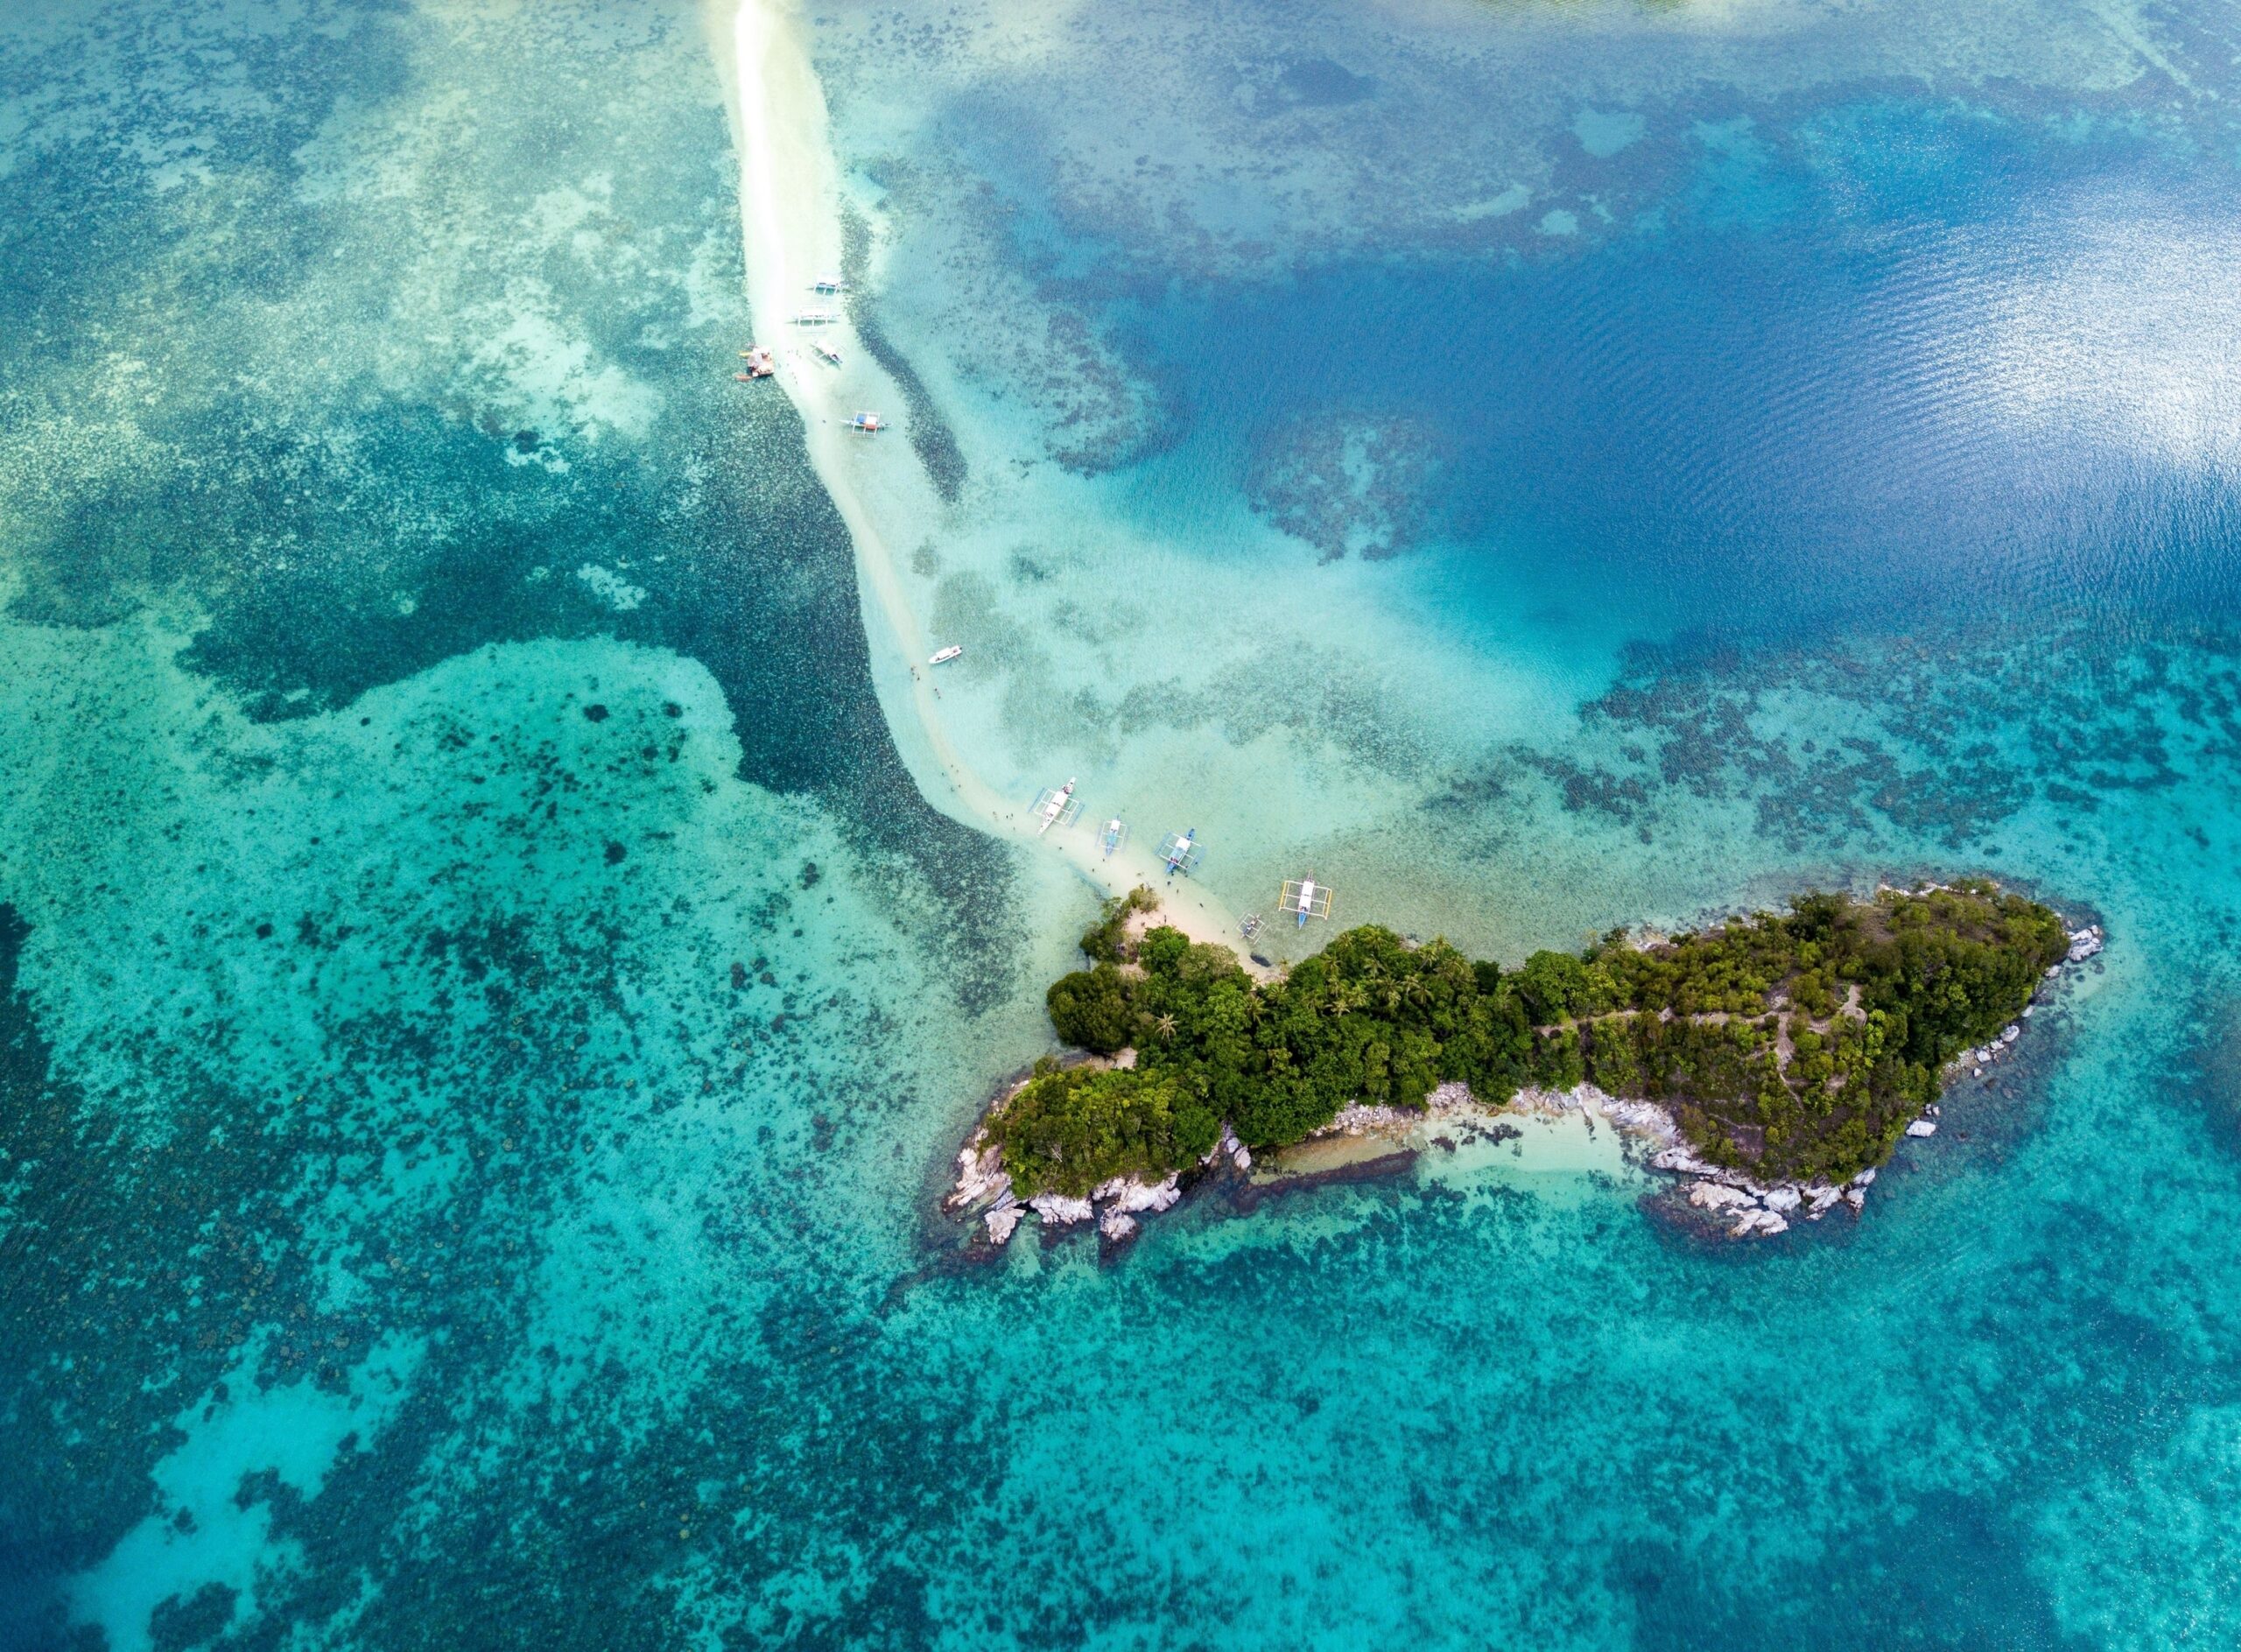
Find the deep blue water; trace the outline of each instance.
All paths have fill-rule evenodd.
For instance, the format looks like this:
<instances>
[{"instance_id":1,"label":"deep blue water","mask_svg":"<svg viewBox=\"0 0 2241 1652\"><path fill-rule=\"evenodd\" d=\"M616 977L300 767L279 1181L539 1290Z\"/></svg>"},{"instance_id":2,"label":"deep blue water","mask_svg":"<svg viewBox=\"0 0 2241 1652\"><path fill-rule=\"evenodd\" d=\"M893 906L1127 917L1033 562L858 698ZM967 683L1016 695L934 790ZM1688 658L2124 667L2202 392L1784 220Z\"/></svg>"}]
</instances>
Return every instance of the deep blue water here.
<instances>
[{"instance_id":1,"label":"deep blue water","mask_svg":"<svg viewBox=\"0 0 2241 1652\"><path fill-rule=\"evenodd\" d=\"M2034 353L2097 322L2074 275L2082 242L2152 201L2142 233L2201 257L2185 290L2125 292L2143 332L2191 334L2205 293L2220 325L2230 309L2215 292L2237 224L2223 166L2207 185L2194 166L2134 142L2053 142L2019 122L1873 102L1830 116L1847 146L1811 170L1768 159L1748 183L1776 204L1745 223L1718 211L1719 193L1691 186L1590 253L1565 243L1509 262L1392 257L1323 268L1275 282L1163 283L1156 302L1120 296L1111 324L1171 385L1184 475L1153 462L1142 490L1171 510L1174 482L1256 493L1260 473L1330 424L1395 430L1405 502L1381 511L1373 556L1445 547L1484 584L1486 607L1584 620L1607 636L1703 635L1781 642L1849 622L1875 627L2092 609L2125 628L2231 611L2241 589L2230 450L2209 455L2146 449L2095 397L2154 393L2140 381L2180 368L2230 390L2226 362L2129 358L2114 342L2093 364L2106 380L2034 419L2013 408L2017 377L2046 369ZM2049 292L2048 308L2007 322L2017 290ZM1894 178L1879 169L1891 150L1935 154ZM1451 611L1473 604L1469 588L1441 594ZM2215 420L2230 444L2230 404Z\"/></svg>"}]
</instances>

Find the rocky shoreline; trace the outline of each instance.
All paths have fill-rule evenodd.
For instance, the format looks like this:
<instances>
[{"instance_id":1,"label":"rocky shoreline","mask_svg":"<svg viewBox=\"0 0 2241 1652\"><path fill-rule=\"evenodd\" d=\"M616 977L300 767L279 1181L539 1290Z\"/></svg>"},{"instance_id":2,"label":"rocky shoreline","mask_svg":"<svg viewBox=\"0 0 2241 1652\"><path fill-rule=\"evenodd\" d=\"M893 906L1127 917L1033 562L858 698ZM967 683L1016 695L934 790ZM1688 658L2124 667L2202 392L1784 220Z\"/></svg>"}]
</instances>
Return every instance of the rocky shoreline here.
<instances>
[{"instance_id":1,"label":"rocky shoreline","mask_svg":"<svg viewBox=\"0 0 2241 1652\"><path fill-rule=\"evenodd\" d=\"M1746 1172L1706 1161L1690 1146L1671 1114L1651 1100L1612 1097L1584 1083L1567 1091L1521 1090L1501 1107L1485 1107L1465 1085L1447 1082L1430 1093L1424 1111L1355 1105L1342 1109L1302 1144L1346 1137L1383 1136L1395 1142L1395 1158L1425 1140L1452 1148L1457 1135L1499 1133L1507 1117L1588 1111L1637 1144L1644 1168L1674 1177L1673 1189L1709 1227L1731 1240L1760 1240L1786 1234L1797 1220L1818 1222L1841 1207L1858 1216L1879 1172L1870 1166L1845 1182L1760 1182ZM1031 1213L1047 1239L1092 1224L1109 1255L1135 1240L1143 1218L1172 1209L1200 1184L1226 1172L1249 1173L1254 1158L1225 1122L1218 1144L1191 1170L1172 1172L1158 1182L1115 1177L1078 1199L1048 1192L1021 1201L989 1136L986 1121L1025 1086L1023 1078L993 1100L957 1160L959 1173L942 1207L952 1217L978 1216L977 1241L1001 1250ZM1946 1068L1946 1079L1979 1077L2013 1051L2045 989L1987 1044L1964 1051ZM2106 938L2099 924L2070 931L2064 960L2044 971L2049 983L2103 952ZM1938 1129L1941 1105L1934 1101L1907 1128L1908 1137L1933 1137ZM1307 1171L1297 1177L1303 1185L1331 1178L1331 1171ZM1129 1065L1127 1051L1113 1065Z\"/></svg>"},{"instance_id":2,"label":"rocky shoreline","mask_svg":"<svg viewBox=\"0 0 2241 1652\"><path fill-rule=\"evenodd\" d=\"M958 1155L959 1175L952 1192L943 1199L943 1210L953 1215L977 1212L986 1241L994 1248L1007 1246L1027 1215L1035 1215L1047 1236L1078 1225L1093 1223L1101 1239L1109 1246L1124 1245L1138 1234L1140 1216L1162 1213L1180 1202L1184 1194L1183 1172L1177 1171L1155 1183L1131 1177L1113 1177L1080 1199L1047 1192L1021 1201L1001 1165L997 1147L989 1141L984 1122ZM1252 1156L1225 1124L1218 1146L1198 1162L1200 1176L1224 1162L1240 1172L1251 1169ZM986 1111L991 1114L1023 1087L1025 1080L1009 1086Z\"/></svg>"}]
</instances>

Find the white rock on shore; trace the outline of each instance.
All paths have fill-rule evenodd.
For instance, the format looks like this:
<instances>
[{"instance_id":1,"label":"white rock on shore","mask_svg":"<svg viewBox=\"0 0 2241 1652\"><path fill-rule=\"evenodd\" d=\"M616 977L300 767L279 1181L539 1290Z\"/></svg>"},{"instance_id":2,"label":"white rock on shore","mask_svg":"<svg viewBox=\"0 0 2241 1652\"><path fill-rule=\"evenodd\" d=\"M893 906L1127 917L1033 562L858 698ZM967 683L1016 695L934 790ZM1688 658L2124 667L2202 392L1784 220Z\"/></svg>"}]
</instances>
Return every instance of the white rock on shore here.
<instances>
[{"instance_id":1,"label":"white rock on shore","mask_svg":"<svg viewBox=\"0 0 2241 1652\"><path fill-rule=\"evenodd\" d=\"M1063 1226L1091 1220L1094 1213L1092 1201L1087 1199L1075 1199L1052 1193L1043 1193L1027 1201L1029 1207L1036 1211L1043 1222L1051 1226Z\"/></svg>"},{"instance_id":2,"label":"white rock on shore","mask_svg":"<svg viewBox=\"0 0 2241 1652\"><path fill-rule=\"evenodd\" d=\"M1698 1209L1715 1210L1734 1206L1749 1206L1754 1203L1750 1194L1718 1182L1701 1180L1690 1185L1688 1196L1690 1204Z\"/></svg>"},{"instance_id":3,"label":"white rock on shore","mask_svg":"<svg viewBox=\"0 0 2241 1652\"><path fill-rule=\"evenodd\" d=\"M1781 1213L1788 1213L1795 1210L1802 1201L1802 1194L1793 1185L1784 1185L1769 1189L1760 1200L1768 1210Z\"/></svg>"},{"instance_id":4,"label":"white rock on shore","mask_svg":"<svg viewBox=\"0 0 2241 1652\"><path fill-rule=\"evenodd\" d=\"M1676 1145L1659 1151L1650 1161L1651 1168L1675 1174L1697 1177L1745 1191L1753 1199L1762 1196L1767 1189L1743 1173L1702 1159L1685 1145Z\"/></svg>"},{"instance_id":5,"label":"white rock on shore","mask_svg":"<svg viewBox=\"0 0 2241 1652\"><path fill-rule=\"evenodd\" d=\"M1091 1200L1126 1214L1142 1212L1160 1213L1170 1208L1181 1199L1178 1175L1173 1173L1158 1184L1147 1184L1133 1178L1116 1177L1092 1191Z\"/></svg>"},{"instance_id":6,"label":"white rock on shore","mask_svg":"<svg viewBox=\"0 0 2241 1652\"><path fill-rule=\"evenodd\" d=\"M1905 1133L1911 1137L1928 1137L1935 1135L1938 1128L1936 1121L1927 1118L1919 1118L1908 1123Z\"/></svg>"},{"instance_id":7,"label":"white rock on shore","mask_svg":"<svg viewBox=\"0 0 2241 1652\"><path fill-rule=\"evenodd\" d=\"M1099 1220L1099 1233L1106 1241L1117 1243L1130 1238L1136 1233L1139 1225L1134 1218L1116 1206L1108 1206Z\"/></svg>"},{"instance_id":8,"label":"white rock on shore","mask_svg":"<svg viewBox=\"0 0 2241 1652\"><path fill-rule=\"evenodd\" d=\"M1339 1109L1330 1122L1310 1133L1316 1138L1340 1135L1357 1136L1372 1128L1405 1128L1422 1121L1422 1114L1387 1106L1370 1106L1356 1103Z\"/></svg>"},{"instance_id":9,"label":"white rock on shore","mask_svg":"<svg viewBox=\"0 0 2241 1652\"><path fill-rule=\"evenodd\" d=\"M1250 1156L1235 1135L1228 1121L1225 1121L1216 1146L1200 1159L1201 1166L1210 1165L1219 1157L1227 1156L1242 1169L1250 1166Z\"/></svg>"},{"instance_id":10,"label":"white rock on shore","mask_svg":"<svg viewBox=\"0 0 2241 1652\"><path fill-rule=\"evenodd\" d=\"M1008 1243L1023 1215L1025 1208L1016 1204L1008 1204L986 1213L984 1219L991 1242L998 1248Z\"/></svg>"},{"instance_id":11,"label":"white rock on shore","mask_svg":"<svg viewBox=\"0 0 2241 1652\"><path fill-rule=\"evenodd\" d=\"M954 1211L992 1200L1001 1200L1012 1191L1010 1177L1002 1170L1000 1149L978 1134L958 1156L959 1173L955 1189L945 1200L945 1207Z\"/></svg>"},{"instance_id":12,"label":"white rock on shore","mask_svg":"<svg viewBox=\"0 0 2241 1652\"><path fill-rule=\"evenodd\" d=\"M1680 1142L1678 1128L1667 1110L1649 1102L1606 1099L1601 1108L1604 1114L1615 1127L1669 1145Z\"/></svg>"}]
</instances>

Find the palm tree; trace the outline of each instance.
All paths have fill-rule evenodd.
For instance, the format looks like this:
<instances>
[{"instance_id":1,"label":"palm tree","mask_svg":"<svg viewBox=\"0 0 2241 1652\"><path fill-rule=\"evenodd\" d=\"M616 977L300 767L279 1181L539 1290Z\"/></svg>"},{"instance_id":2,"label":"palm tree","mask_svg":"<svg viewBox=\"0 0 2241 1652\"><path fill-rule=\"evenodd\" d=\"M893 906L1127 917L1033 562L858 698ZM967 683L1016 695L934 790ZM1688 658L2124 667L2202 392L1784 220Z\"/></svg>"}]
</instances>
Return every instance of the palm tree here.
<instances>
[{"instance_id":1,"label":"palm tree","mask_svg":"<svg viewBox=\"0 0 2241 1652\"><path fill-rule=\"evenodd\" d=\"M1177 1023L1174 1016L1170 1013L1160 1015L1156 1021L1156 1030L1163 1040L1171 1041L1177 1030Z\"/></svg>"}]
</instances>

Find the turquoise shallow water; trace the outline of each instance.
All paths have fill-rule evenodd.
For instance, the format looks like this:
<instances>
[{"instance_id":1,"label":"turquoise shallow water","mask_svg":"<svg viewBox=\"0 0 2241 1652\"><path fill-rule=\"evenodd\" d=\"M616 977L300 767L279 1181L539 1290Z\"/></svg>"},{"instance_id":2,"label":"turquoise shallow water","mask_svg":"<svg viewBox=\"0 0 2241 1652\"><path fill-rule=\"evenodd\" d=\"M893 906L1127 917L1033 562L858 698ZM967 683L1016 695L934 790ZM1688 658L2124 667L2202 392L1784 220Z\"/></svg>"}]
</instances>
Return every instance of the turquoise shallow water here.
<instances>
[{"instance_id":1,"label":"turquoise shallow water","mask_svg":"<svg viewBox=\"0 0 2241 1652\"><path fill-rule=\"evenodd\" d=\"M89 4L1 23L0 732L0 1641L29 1647L1472 1645L2168 1648L2241 1641L2241 1034L2233 961L2241 677L2229 502L2237 447L2230 18L2041 6L1821 8L889 8L815 25L882 347L911 367L955 495L911 561L912 597L973 645L949 698L960 744L1001 784L1071 766L1135 818L1205 826L1210 882L1239 907L1310 857L1359 918L1521 952L1876 872L1992 868L2106 923L2111 948L1878 1184L1865 1216L1742 1252L1660 1227L1610 1142L1437 1156L1403 1178L1170 1215L1112 1266L1080 1240L964 1266L930 1200L987 1084L1043 1047L1039 995L1086 898L922 803L879 714L847 542L783 401L743 389L735 172L709 50L690 7L603 0L567 9Z\"/></svg>"}]
</instances>

